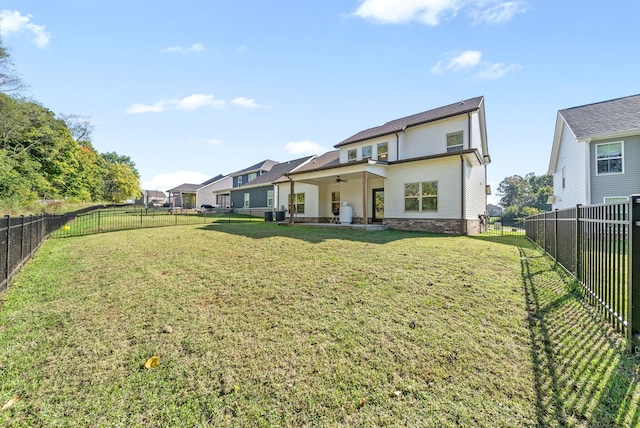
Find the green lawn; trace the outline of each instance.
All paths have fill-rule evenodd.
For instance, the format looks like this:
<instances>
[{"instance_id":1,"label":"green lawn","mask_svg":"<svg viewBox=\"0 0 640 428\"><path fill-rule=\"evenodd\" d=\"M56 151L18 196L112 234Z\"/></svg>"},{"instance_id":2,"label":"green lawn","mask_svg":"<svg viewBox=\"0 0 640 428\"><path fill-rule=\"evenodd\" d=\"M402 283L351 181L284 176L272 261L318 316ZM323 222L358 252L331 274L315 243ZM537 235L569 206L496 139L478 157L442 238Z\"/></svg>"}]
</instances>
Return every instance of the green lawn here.
<instances>
[{"instance_id":1,"label":"green lawn","mask_svg":"<svg viewBox=\"0 0 640 428\"><path fill-rule=\"evenodd\" d=\"M640 424L639 360L624 353L625 345L571 291L571 283L542 253L520 237L454 237L387 230L374 232L255 223L220 223L127 231L73 238L48 240L12 283L0 308L0 407L0 426L466 426L472 427L561 426L632 426ZM151 356L159 356L159 367L145 370L144 362Z\"/></svg>"}]
</instances>

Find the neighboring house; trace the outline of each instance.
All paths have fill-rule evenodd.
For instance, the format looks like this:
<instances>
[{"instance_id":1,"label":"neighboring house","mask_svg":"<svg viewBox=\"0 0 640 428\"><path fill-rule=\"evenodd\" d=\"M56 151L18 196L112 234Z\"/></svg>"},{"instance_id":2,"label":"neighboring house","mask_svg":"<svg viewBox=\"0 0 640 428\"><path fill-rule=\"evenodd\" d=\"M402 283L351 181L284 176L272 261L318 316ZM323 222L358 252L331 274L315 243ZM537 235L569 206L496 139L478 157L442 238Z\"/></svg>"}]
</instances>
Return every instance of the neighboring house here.
<instances>
[{"instance_id":1,"label":"neighboring house","mask_svg":"<svg viewBox=\"0 0 640 428\"><path fill-rule=\"evenodd\" d=\"M334 146L337 150L316 158L295 171L285 174L290 183L278 182L278 200L287 202L295 221L328 222L333 219L335 208L340 207L340 222L382 223L396 229L419 230L459 234L474 234L482 232L486 226L486 168L490 161L487 143L484 98L477 97L392 121L383 125L362 131Z\"/></svg>"},{"instance_id":2,"label":"neighboring house","mask_svg":"<svg viewBox=\"0 0 640 428\"><path fill-rule=\"evenodd\" d=\"M231 208L236 209L245 207L249 207L246 203L244 191L238 190L238 188L245 186L262 175L270 171L274 165L278 164L279 162L267 159L254 165L231 174L232 184L230 191L230 202Z\"/></svg>"},{"instance_id":3,"label":"neighboring house","mask_svg":"<svg viewBox=\"0 0 640 428\"><path fill-rule=\"evenodd\" d=\"M192 209L197 207L196 202L196 197L197 189L202 186L199 184L184 183L180 185L167 191L169 195L169 203L172 208L179 208Z\"/></svg>"},{"instance_id":4,"label":"neighboring house","mask_svg":"<svg viewBox=\"0 0 640 428\"><path fill-rule=\"evenodd\" d=\"M239 187L234 188L231 193L231 197L232 201L238 201L234 204L236 212L242 212L242 210L257 211L264 211L269 210L274 211L278 211L280 202L277 198L276 185L275 183L284 178L286 174L291 172L302 166L311 160L316 156L309 156L276 164L271 166L270 170L264 172L247 183ZM238 205L242 202L241 206Z\"/></svg>"},{"instance_id":5,"label":"neighboring house","mask_svg":"<svg viewBox=\"0 0 640 428\"><path fill-rule=\"evenodd\" d=\"M488 204L487 207L487 215L491 217L502 216L504 210L500 207L492 204Z\"/></svg>"},{"instance_id":6,"label":"neighboring house","mask_svg":"<svg viewBox=\"0 0 640 428\"><path fill-rule=\"evenodd\" d=\"M201 184L201 187L198 188L196 192L196 203L198 207L202 206L204 204L208 204L222 209L226 209L230 208L230 190L232 186L232 179L231 175L224 176L220 175Z\"/></svg>"},{"instance_id":7,"label":"neighboring house","mask_svg":"<svg viewBox=\"0 0 640 428\"><path fill-rule=\"evenodd\" d=\"M548 173L553 175L554 194L549 200L554 210L582 205L609 203L627 200L629 195L640 193L640 94L558 111L552 150Z\"/></svg>"},{"instance_id":8,"label":"neighboring house","mask_svg":"<svg viewBox=\"0 0 640 428\"><path fill-rule=\"evenodd\" d=\"M164 191L152 190L141 190L141 197L134 202L137 204L141 204L147 206L162 206L167 200L167 196Z\"/></svg>"}]
</instances>

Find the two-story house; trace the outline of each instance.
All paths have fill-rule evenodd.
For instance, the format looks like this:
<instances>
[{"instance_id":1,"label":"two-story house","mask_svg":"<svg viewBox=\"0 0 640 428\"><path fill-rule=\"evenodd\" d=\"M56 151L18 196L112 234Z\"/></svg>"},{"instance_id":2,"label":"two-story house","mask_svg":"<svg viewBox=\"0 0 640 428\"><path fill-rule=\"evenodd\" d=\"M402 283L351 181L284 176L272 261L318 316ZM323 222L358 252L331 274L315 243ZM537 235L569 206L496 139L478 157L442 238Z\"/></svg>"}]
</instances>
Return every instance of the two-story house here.
<instances>
[{"instance_id":1,"label":"two-story house","mask_svg":"<svg viewBox=\"0 0 640 428\"><path fill-rule=\"evenodd\" d=\"M617 202L627 200L629 195L640 193L640 94L601 102L559 110L557 116L553 144L548 173L552 174L554 193L550 200L553 210L574 207L578 204L586 205Z\"/></svg>"},{"instance_id":2,"label":"two-story house","mask_svg":"<svg viewBox=\"0 0 640 428\"><path fill-rule=\"evenodd\" d=\"M474 234L482 232L486 226L486 202L487 198L486 169L490 161L487 140L484 97L477 97L391 121L357 133L334 146L337 150L316 158L302 167L284 176L288 179L278 182L279 201L285 201L294 221L319 222L331 221L339 206L341 222L366 223L379 222L395 229L418 230L459 234Z\"/></svg>"},{"instance_id":3,"label":"two-story house","mask_svg":"<svg viewBox=\"0 0 640 428\"><path fill-rule=\"evenodd\" d=\"M250 199L247 200L247 196L245 191L240 189L262 175L270 171L274 165L278 164L279 162L268 159L234 173L230 174L232 181L232 186L230 190L230 201L231 207L235 210L241 209L245 207L249 208L251 205Z\"/></svg>"}]
</instances>

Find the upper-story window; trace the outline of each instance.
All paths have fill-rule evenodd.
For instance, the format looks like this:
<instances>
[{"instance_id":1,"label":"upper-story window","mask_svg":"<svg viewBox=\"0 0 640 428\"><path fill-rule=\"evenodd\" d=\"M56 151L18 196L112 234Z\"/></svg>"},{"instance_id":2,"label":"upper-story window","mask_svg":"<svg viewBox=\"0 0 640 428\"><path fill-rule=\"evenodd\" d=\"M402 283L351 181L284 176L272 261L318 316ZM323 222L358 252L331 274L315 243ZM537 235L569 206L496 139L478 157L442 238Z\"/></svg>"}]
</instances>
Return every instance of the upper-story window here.
<instances>
[{"instance_id":1,"label":"upper-story window","mask_svg":"<svg viewBox=\"0 0 640 428\"><path fill-rule=\"evenodd\" d=\"M366 146L362 147L362 158L364 159L368 159L372 157L372 146L368 145L370 146Z\"/></svg>"},{"instance_id":2,"label":"upper-story window","mask_svg":"<svg viewBox=\"0 0 640 428\"><path fill-rule=\"evenodd\" d=\"M615 173L623 173L623 142L615 142L611 143L596 144L596 153L597 175Z\"/></svg>"},{"instance_id":3,"label":"upper-story window","mask_svg":"<svg viewBox=\"0 0 640 428\"><path fill-rule=\"evenodd\" d=\"M243 181L242 176L239 176L237 179L237 186L239 187L243 185Z\"/></svg>"},{"instance_id":4,"label":"upper-story window","mask_svg":"<svg viewBox=\"0 0 640 428\"><path fill-rule=\"evenodd\" d=\"M386 161L388 158L388 145L387 141L382 143L378 143L377 148L377 159L379 160Z\"/></svg>"},{"instance_id":5,"label":"upper-story window","mask_svg":"<svg viewBox=\"0 0 640 428\"><path fill-rule=\"evenodd\" d=\"M356 149L349 149L347 153L347 158L348 162L355 161L356 159L357 152Z\"/></svg>"},{"instance_id":6,"label":"upper-story window","mask_svg":"<svg viewBox=\"0 0 640 428\"><path fill-rule=\"evenodd\" d=\"M248 175L248 182L249 182L256 178L257 177L257 173L251 173L249 174Z\"/></svg>"},{"instance_id":7,"label":"upper-story window","mask_svg":"<svg viewBox=\"0 0 640 428\"><path fill-rule=\"evenodd\" d=\"M447 134L446 141L447 139L447 152L451 152L460 151L463 149L463 131Z\"/></svg>"}]
</instances>

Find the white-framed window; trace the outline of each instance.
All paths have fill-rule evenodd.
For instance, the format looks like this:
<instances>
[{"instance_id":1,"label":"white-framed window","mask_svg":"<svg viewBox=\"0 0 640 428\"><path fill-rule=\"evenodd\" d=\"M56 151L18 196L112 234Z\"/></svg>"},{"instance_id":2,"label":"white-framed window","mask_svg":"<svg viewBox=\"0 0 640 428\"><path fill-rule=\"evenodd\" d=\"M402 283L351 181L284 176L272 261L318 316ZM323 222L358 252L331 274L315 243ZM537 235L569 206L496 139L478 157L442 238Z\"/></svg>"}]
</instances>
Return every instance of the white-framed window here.
<instances>
[{"instance_id":1,"label":"white-framed window","mask_svg":"<svg viewBox=\"0 0 640 428\"><path fill-rule=\"evenodd\" d=\"M437 211L438 203L438 181L431 181L429 182L407 183L405 185L405 211L415 211L419 212L428 211Z\"/></svg>"},{"instance_id":2,"label":"white-framed window","mask_svg":"<svg viewBox=\"0 0 640 428\"><path fill-rule=\"evenodd\" d=\"M269 207L273 207L274 205L274 190L268 190L267 193L267 206Z\"/></svg>"},{"instance_id":3,"label":"white-framed window","mask_svg":"<svg viewBox=\"0 0 640 428\"><path fill-rule=\"evenodd\" d=\"M239 176L237 179L237 185L238 187L242 186L243 182L242 176Z\"/></svg>"},{"instance_id":4,"label":"white-framed window","mask_svg":"<svg viewBox=\"0 0 640 428\"><path fill-rule=\"evenodd\" d=\"M459 151L463 150L463 141L464 143L463 135L463 131L447 134L446 138L447 152L452 152Z\"/></svg>"},{"instance_id":5,"label":"white-framed window","mask_svg":"<svg viewBox=\"0 0 640 428\"><path fill-rule=\"evenodd\" d=\"M250 193L244 193L244 202L243 207L245 208L249 208L250 206Z\"/></svg>"},{"instance_id":6,"label":"white-framed window","mask_svg":"<svg viewBox=\"0 0 640 428\"><path fill-rule=\"evenodd\" d=\"M294 197L293 207L294 211L294 213L300 214L304 214L305 206L305 193L294 193L293 197ZM289 194L288 199L288 203L290 207L291 205L291 194Z\"/></svg>"},{"instance_id":7,"label":"white-framed window","mask_svg":"<svg viewBox=\"0 0 640 428\"><path fill-rule=\"evenodd\" d=\"M248 182L249 182L256 178L259 175L256 173L251 173L249 174L248 175Z\"/></svg>"},{"instance_id":8,"label":"white-framed window","mask_svg":"<svg viewBox=\"0 0 640 428\"><path fill-rule=\"evenodd\" d=\"M362 147L362 158L364 159L368 159L372 157L372 146L370 145L368 146L366 146Z\"/></svg>"},{"instance_id":9,"label":"white-framed window","mask_svg":"<svg viewBox=\"0 0 640 428\"><path fill-rule=\"evenodd\" d=\"M611 174L617 174L624 173L624 164L623 141L597 144L595 147L596 157L596 175Z\"/></svg>"},{"instance_id":10,"label":"white-framed window","mask_svg":"<svg viewBox=\"0 0 640 428\"><path fill-rule=\"evenodd\" d=\"M565 188L566 182L566 167L563 166L562 169L562 188Z\"/></svg>"},{"instance_id":11,"label":"white-framed window","mask_svg":"<svg viewBox=\"0 0 640 428\"><path fill-rule=\"evenodd\" d=\"M348 162L355 161L356 161L357 157L357 150L355 149L349 149L347 153L347 158Z\"/></svg>"},{"instance_id":12,"label":"white-framed window","mask_svg":"<svg viewBox=\"0 0 640 428\"><path fill-rule=\"evenodd\" d=\"M386 161L388 158L388 142L384 142L382 143L378 143L377 148L377 159L379 160Z\"/></svg>"}]
</instances>

